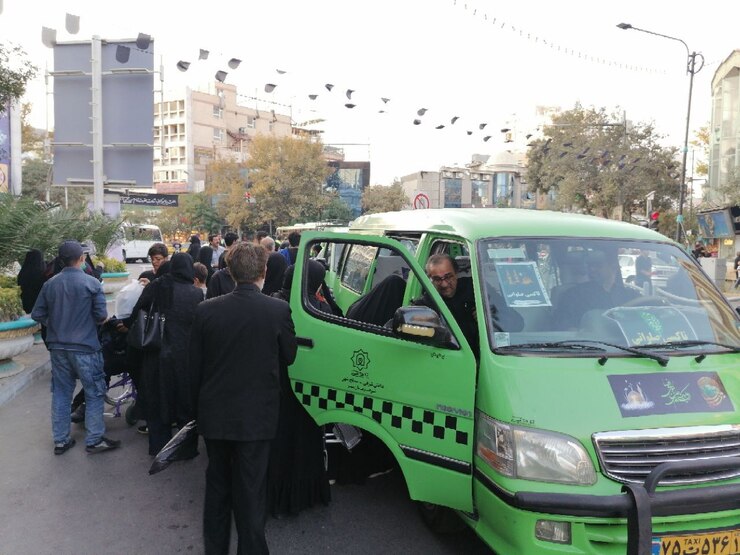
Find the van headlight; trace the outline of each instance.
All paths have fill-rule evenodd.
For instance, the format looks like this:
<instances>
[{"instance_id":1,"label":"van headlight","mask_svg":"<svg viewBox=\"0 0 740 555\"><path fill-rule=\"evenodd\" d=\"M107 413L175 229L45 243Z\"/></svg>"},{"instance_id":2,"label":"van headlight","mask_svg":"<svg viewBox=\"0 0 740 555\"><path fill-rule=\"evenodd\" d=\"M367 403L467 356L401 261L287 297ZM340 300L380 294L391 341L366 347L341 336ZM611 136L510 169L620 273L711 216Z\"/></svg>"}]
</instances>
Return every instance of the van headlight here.
<instances>
[{"instance_id":1,"label":"van headlight","mask_svg":"<svg viewBox=\"0 0 740 555\"><path fill-rule=\"evenodd\" d=\"M596 483L596 473L590 457L580 443L574 438L560 433L521 427L505 424L478 412L477 419L477 454L495 470L506 476L523 479L581 485L590 485Z\"/></svg>"}]
</instances>

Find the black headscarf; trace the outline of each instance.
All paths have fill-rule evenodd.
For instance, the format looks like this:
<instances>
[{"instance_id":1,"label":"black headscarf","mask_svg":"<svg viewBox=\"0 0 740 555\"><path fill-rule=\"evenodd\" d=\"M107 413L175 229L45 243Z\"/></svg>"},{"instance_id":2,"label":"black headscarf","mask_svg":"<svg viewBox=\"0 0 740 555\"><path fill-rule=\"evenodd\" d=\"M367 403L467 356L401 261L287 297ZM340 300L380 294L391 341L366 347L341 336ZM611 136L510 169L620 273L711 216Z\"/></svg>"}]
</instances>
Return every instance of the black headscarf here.
<instances>
[{"instance_id":1,"label":"black headscarf","mask_svg":"<svg viewBox=\"0 0 740 555\"><path fill-rule=\"evenodd\" d=\"M187 250L187 254L189 254L194 262L198 261L199 254L201 247L200 238L196 235L192 235L190 239L190 244Z\"/></svg>"},{"instance_id":2,"label":"black headscarf","mask_svg":"<svg viewBox=\"0 0 740 555\"><path fill-rule=\"evenodd\" d=\"M192 284L194 279L194 271L192 259L187 255L183 253L176 253L171 257L169 273L174 281Z\"/></svg>"},{"instance_id":3,"label":"black headscarf","mask_svg":"<svg viewBox=\"0 0 740 555\"><path fill-rule=\"evenodd\" d=\"M268 256L266 267L266 273L265 280L262 292L267 295L271 295L280 289L283 282L284 275L288 266L287 261L282 255L276 252L272 252Z\"/></svg>"},{"instance_id":4,"label":"black headscarf","mask_svg":"<svg viewBox=\"0 0 740 555\"><path fill-rule=\"evenodd\" d=\"M378 283L370 292L353 303L347 310L346 317L352 319L381 326L393 317L396 310L402 305L406 282L400 275L391 274Z\"/></svg>"},{"instance_id":5,"label":"black headscarf","mask_svg":"<svg viewBox=\"0 0 740 555\"><path fill-rule=\"evenodd\" d=\"M294 274L294 266L290 265L285 271L283 275L283 279L282 288L278 291L272 294L272 296L282 299L288 302L290 301L290 296L291 290Z\"/></svg>"},{"instance_id":6,"label":"black headscarf","mask_svg":"<svg viewBox=\"0 0 740 555\"><path fill-rule=\"evenodd\" d=\"M209 246L202 246L197 257L196 261L201 263L207 268L208 272L206 284L210 283L211 276L213 275L216 269L212 267L213 248Z\"/></svg>"},{"instance_id":7,"label":"black headscarf","mask_svg":"<svg viewBox=\"0 0 740 555\"><path fill-rule=\"evenodd\" d=\"M197 257L197 262L204 264L207 268L211 268L212 264L213 248L209 246L202 246Z\"/></svg>"},{"instance_id":8,"label":"black headscarf","mask_svg":"<svg viewBox=\"0 0 740 555\"><path fill-rule=\"evenodd\" d=\"M174 283L180 283L193 284L194 274L192 258L188 255L183 253L175 253L170 260L161 265L157 274L157 279L153 282L154 286L154 297L157 309L160 310L166 309L172 306L174 301L173 293L174 289Z\"/></svg>"},{"instance_id":9,"label":"black headscarf","mask_svg":"<svg viewBox=\"0 0 740 555\"><path fill-rule=\"evenodd\" d=\"M32 249L27 252L23 263L17 277L17 282L21 290L21 298L23 309L26 313L30 313L32 310L45 279L44 275L46 268L44 261L42 252L37 249Z\"/></svg>"},{"instance_id":10,"label":"black headscarf","mask_svg":"<svg viewBox=\"0 0 740 555\"><path fill-rule=\"evenodd\" d=\"M324 312L331 313L333 312L332 308L323 296L323 291L324 279L326 272L325 266L316 260L309 259L306 267L307 275L307 294L309 302L316 308Z\"/></svg>"},{"instance_id":11,"label":"black headscarf","mask_svg":"<svg viewBox=\"0 0 740 555\"><path fill-rule=\"evenodd\" d=\"M308 276L308 289L309 295L315 294L323 282L326 272L325 267L317 261L313 260L308 260L307 272Z\"/></svg>"}]
</instances>

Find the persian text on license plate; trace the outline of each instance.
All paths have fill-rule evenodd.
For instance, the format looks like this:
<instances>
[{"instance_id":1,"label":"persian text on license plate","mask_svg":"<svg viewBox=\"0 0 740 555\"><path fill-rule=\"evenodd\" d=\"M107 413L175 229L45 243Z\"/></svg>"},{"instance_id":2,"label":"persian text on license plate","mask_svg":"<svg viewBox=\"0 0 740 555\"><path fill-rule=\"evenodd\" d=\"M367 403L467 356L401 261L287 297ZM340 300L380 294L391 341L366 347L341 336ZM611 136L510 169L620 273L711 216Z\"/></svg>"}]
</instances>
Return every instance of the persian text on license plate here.
<instances>
[{"instance_id":1,"label":"persian text on license plate","mask_svg":"<svg viewBox=\"0 0 740 555\"><path fill-rule=\"evenodd\" d=\"M652 555L740 555L740 529L727 530L712 532L670 536L654 537L652 541Z\"/></svg>"}]
</instances>

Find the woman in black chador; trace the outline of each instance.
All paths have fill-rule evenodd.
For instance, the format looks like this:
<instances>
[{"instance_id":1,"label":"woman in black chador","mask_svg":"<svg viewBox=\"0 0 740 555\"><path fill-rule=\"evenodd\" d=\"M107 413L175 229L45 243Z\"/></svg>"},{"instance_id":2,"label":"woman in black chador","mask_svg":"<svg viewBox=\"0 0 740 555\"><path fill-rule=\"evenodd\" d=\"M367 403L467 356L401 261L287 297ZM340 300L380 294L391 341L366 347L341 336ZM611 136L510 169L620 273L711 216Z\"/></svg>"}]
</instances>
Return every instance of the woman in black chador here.
<instances>
[{"instance_id":1,"label":"woman in black chador","mask_svg":"<svg viewBox=\"0 0 740 555\"><path fill-rule=\"evenodd\" d=\"M156 310L165 317L164 330L160 351L143 352L142 373L146 391L146 415L149 432L149 455L156 455L172 436L171 424L175 422L179 428L195 417L195 391L197 385L189 374L187 364L188 342L195 308L203 299L202 291L193 284L194 275L192 258L184 253L173 254L169 264L169 272L150 283L143 291L132 314L134 318L139 309L148 310L153 302Z\"/></svg>"},{"instance_id":2,"label":"woman in black chador","mask_svg":"<svg viewBox=\"0 0 740 555\"><path fill-rule=\"evenodd\" d=\"M45 280L45 275L46 265L44 261L42 252L37 249L32 249L27 252L23 263L17 277L17 282L21 291L21 298L23 309L26 313L30 314Z\"/></svg>"},{"instance_id":3,"label":"woman in black chador","mask_svg":"<svg viewBox=\"0 0 740 555\"><path fill-rule=\"evenodd\" d=\"M327 505L331 500L330 488L324 462L323 429L316 424L292 392L287 367L281 366L280 384L281 388L280 410L277 434L271 446L268 474L268 510L275 517L294 515L303 510L319 503ZM312 305L320 310L330 312L331 309L318 292L321 287L326 270L319 262L308 261L308 298ZM292 265L286 274L282 294L289 296L293 275ZM274 293L274 297L283 298L280 293Z\"/></svg>"}]
</instances>

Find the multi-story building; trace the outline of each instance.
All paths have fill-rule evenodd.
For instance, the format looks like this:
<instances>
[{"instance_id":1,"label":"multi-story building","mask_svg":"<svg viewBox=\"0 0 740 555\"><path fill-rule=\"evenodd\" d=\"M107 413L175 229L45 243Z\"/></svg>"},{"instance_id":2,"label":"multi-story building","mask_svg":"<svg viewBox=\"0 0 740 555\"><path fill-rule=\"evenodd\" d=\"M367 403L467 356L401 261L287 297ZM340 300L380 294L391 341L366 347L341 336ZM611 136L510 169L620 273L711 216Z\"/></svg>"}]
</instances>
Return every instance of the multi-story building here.
<instances>
[{"instance_id":1,"label":"multi-story building","mask_svg":"<svg viewBox=\"0 0 740 555\"><path fill-rule=\"evenodd\" d=\"M524 175L524 154L509 151L503 151L493 156L474 155L471 162L464 167L443 167L438 171L421 171L401 178L403 189L411 203L418 197L425 199L421 206L426 206L426 198L430 208L465 207L494 207L545 208L549 206L548 197L538 197L528 191Z\"/></svg>"},{"instance_id":2,"label":"multi-story building","mask_svg":"<svg viewBox=\"0 0 740 555\"><path fill-rule=\"evenodd\" d=\"M273 109L264 109L265 102L239 95L235 86L216 82L212 93L186 89L184 97L168 99L154 105L154 184L159 193L179 193L198 192L204 189L207 165L218 158L244 162L249 141L258 134L271 134L277 137L290 136L293 132L291 116L278 113Z\"/></svg>"},{"instance_id":3,"label":"multi-story building","mask_svg":"<svg viewBox=\"0 0 740 555\"><path fill-rule=\"evenodd\" d=\"M726 198L719 192L731 179L740 177L740 49L735 49L720 65L712 78L712 109L709 158L709 176L706 197L713 209L701 211L699 215L702 232L703 236L713 240L719 257L732 261L736 252L740 252L740 206L730 206Z\"/></svg>"},{"instance_id":4,"label":"multi-story building","mask_svg":"<svg viewBox=\"0 0 740 555\"><path fill-rule=\"evenodd\" d=\"M719 187L726 183L731 170L740 171L740 50L735 50L717 69L712 80L712 95L713 99L711 123L708 195L712 200L722 200L714 198Z\"/></svg>"}]
</instances>

